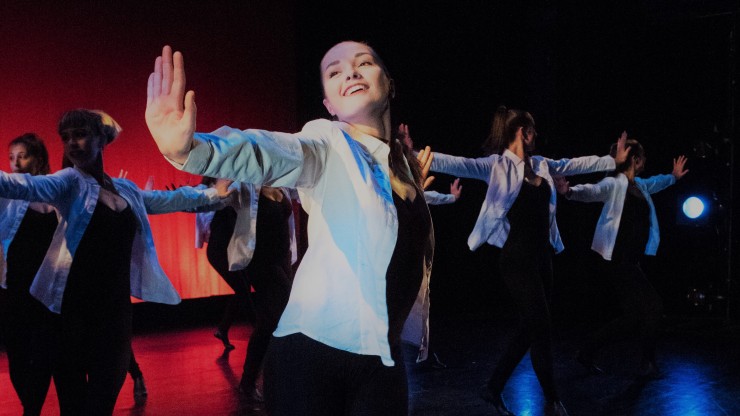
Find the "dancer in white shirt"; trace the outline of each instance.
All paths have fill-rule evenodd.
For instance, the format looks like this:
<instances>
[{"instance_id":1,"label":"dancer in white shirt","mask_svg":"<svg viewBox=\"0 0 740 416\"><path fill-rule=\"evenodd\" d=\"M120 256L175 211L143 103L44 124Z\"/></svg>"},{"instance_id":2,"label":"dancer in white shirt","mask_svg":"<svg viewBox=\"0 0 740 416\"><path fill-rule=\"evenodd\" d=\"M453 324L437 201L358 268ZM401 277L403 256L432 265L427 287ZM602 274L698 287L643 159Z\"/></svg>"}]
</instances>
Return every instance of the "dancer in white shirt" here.
<instances>
[{"instance_id":1,"label":"dancer in white shirt","mask_svg":"<svg viewBox=\"0 0 740 416\"><path fill-rule=\"evenodd\" d=\"M386 68L372 47L356 42L342 42L329 49L320 65L325 107L336 121L316 120L307 123L299 133L291 134L223 127L211 134L195 133L194 92L185 93L183 57L166 46L149 79L146 121L160 151L178 168L198 174L257 184L296 187L304 208L308 213L308 249L296 273L290 298L270 345L265 370L265 399L271 415L407 415L407 385L400 344L405 321L407 339L422 345L421 358L425 355L427 324L422 320L406 319L413 307L419 309L410 316L424 318L428 309L428 281L433 243L431 221L420 185L419 165L405 157L403 147L393 136L390 118L390 104L394 86Z\"/></svg>"}]
</instances>

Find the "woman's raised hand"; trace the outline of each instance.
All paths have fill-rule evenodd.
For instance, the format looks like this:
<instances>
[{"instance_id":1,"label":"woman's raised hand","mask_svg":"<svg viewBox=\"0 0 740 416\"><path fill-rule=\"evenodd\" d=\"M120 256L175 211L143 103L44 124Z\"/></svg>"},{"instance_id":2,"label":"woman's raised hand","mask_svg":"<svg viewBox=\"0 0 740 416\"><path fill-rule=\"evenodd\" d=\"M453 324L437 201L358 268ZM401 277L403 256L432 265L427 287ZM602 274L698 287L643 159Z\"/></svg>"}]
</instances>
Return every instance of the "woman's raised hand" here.
<instances>
[{"instance_id":1,"label":"woman's raised hand","mask_svg":"<svg viewBox=\"0 0 740 416\"><path fill-rule=\"evenodd\" d=\"M185 75L183 58L180 52L172 53L171 46L164 46L161 56L157 57L155 61L154 72L149 75L147 90L147 104L145 116L148 127L161 153L175 162L184 163L191 148L196 124L196 108L193 91L189 91L185 95Z\"/></svg>"},{"instance_id":2,"label":"woman's raised hand","mask_svg":"<svg viewBox=\"0 0 740 416\"><path fill-rule=\"evenodd\" d=\"M417 154L417 159L421 167L421 174L422 190L426 189L433 182L435 178L434 176L428 176L431 166L433 158L433 154L429 146L428 145Z\"/></svg>"},{"instance_id":3,"label":"woman's raised hand","mask_svg":"<svg viewBox=\"0 0 740 416\"><path fill-rule=\"evenodd\" d=\"M454 197L456 202L459 198L460 198L462 190L462 185L459 184L460 179L456 178L452 183L450 186L450 195L451 193Z\"/></svg>"},{"instance_id":4,"label":"woman's raised hand","mask_svg":"<svg viewBox=\"0 0 740 416\"><path fill-rule=\"evenodd\" d=\"M690 170L684 168L687 158L682 155L677 158L673 160L673 169L672 173L677 181L683 177Z\"/></svg>"},{"instance_id":5,"label":"woman's raised hand","mask_svg":"<svg viewBox=\"0 0 740 416\"><path fill-rule=\"evenodd\" d=\"M627 136L627 132L623 131L620 137L617 142L617 147L616 154L614 158L617 166L625 162L627 158L629 152L629 148L626 147Z\"/></svg>"}]
</instances>

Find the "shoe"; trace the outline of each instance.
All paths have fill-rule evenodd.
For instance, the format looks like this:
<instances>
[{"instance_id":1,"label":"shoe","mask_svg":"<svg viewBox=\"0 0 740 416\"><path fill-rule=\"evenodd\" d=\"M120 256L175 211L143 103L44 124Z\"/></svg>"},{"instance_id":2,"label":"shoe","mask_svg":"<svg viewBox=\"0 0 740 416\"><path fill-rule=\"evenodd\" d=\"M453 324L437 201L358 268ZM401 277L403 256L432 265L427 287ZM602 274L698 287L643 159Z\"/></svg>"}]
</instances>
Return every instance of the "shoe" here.
<instances>
[{"instance_id":1,"label":"shoe","mask_svg":"<svg viewBox=\"0 0 740 416\"><path fill-rule=\"evenodd\" d=\"M494 406L493 411L491 414L493 416L515 416L507 407L505 403L501 394L493 394L486 384L481 389L480 393L480 397L484 400L490 403Z\"/></svg>"},{"instance_id":2,"label":"shoe","mask_svg":"<svg viewBox=\"0 0 740 416\"><path fill-rule=\"evenodd\" d=\"M220 329L217 329L214 333L214 337L215 337L222 341L223 345L226 350L231 350L236 349L234 345L230 343L227 332Z\"/></svg>"},{"instance_id":3,"label":"shoe","mask_svg":"<svg viewBox=\"0 0 740 416\"><path fill-rule=\"evenodd\" d=\"M604 370L597 366L594 362L593 357L591 357L587 354L580 350L577 354L576 359L587 371L590 375L599 375L604 374Z\"/></svg>"},{"instance_id":4,"label":"shoe","mask_svg":"<svg viewBox=\"0 0 740 416\"><path fill-rule=\"evenodd\" d=\"M556 401L545 404L544 412L545 416L569 416L568 412L560 401Z\"/></svg>"},{"instance_id":5,"label":"shoe","mask_svg":"<svg viewBox=\"0 0 740 416\"><path fill-rule=\"evenodd\" d=\"M148 395L147 389L144 380L143 376L139 376L141 377L134 378L134 386L133 391L135 404L139 406L143 405L146 402Z\"/></svg>"}]
</instances>

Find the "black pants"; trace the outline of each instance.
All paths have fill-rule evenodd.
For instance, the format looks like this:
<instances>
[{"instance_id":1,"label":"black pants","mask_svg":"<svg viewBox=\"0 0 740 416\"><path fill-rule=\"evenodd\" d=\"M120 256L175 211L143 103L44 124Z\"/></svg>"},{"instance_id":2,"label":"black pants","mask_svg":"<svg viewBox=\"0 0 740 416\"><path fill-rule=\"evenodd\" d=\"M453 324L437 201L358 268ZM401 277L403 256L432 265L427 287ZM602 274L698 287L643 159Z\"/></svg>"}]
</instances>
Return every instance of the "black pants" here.
<instances>
[{"instance_id":1,"label":"black pants","mask_svg":"<svg viewBox=\"0 0 740 416\"><path fill-rule=\"evenodd\" d=\"M515 248L505 246L499 260L501 276L510 293L520 318L518 328L506 347L493 372L488 385L493 393L500 393L518 364L529 349L533 368L544 393L545 398L548 402L558 400L558 396L553 371L552 342L552 325L549 305L552 291L552 272L551 251L550 246L528 256L521 255L522 251Z\"/></svg>"},{"instance_id":2,"label":"black pants","mask_svg":"<svg viewBox=\"0 0 740 416\"><path fill-rule=\"evenodd\" d=\"M61 416L96 415L108 415L112 414L119 393L124 383L131 361L131 320L130 303L121 306L120 313L95 315L91 310L84 313L63 311L61 318L62 322L56 369L54 377L59 399Z\"/></svg>"},{"instance_id":3,"label":"black pants","mask_svg":"<svg viewBox=\"0 0 740 416\"><path fill-rule=\"evenodd\" d=\"M5 301L3 308L2 320L3 334L7 349L9 373L12 384L22 404L24 411L24 416L39 415L44 404L51 381L55 355L56 340L54 326L58 324L58 315L51 312L29 294L3 290Z\"/></svg>"},{"instance_id":4,"label":"black pants","mask_svg":"<svg viewBox=\"0 0 740 416\"><path fill-rule=\"evenodd\" d=\"M603 275L607 278L612 292L616 297L621 312L619 316L598 330L590 336L584 346L582 352L586 357L593 358L597 351L606 345L625 340L636 340L642 347L643 360L654 362L658 328L662 314L663 306L662 300L637 263L604 261L602 265Z\"/></svg>"},{"instance_id":5,"label":"black pants","mask_svg":"<svg viewBox=\"0 0 740 416\"><path fill-rule=\"evenodd\" d=\"M408 390L404 362L400 353L394 356L395 366L391 367L384 366L378 356L362 355L336 349L328 346L299 333L283 337L273 337L268 350L265 369L265 397L267 410L271 416L404 416L408 414Z\"/></svg>"},{"instance_id":6,"label":"black pants","mask_svg":"<svg viewBox=\"0 0 740 416\"><path fill-rule=\"evenodd\" d=\"M241 382L242 388L248 390L254 388L265 357L272 334L275 330L288 301L292 284L292 272L289 258L282 262L263 262L258 258L254 258L246 270L250 285L256 290L250 294L256 317L255 326L249 341Z\"/></svg>"},{"instance_id":7,"label":"black pants","mask_svg":"<svg viewBox=\"0 0 740 416\"><path fill-rule=\"evenodd\" d=\"M209 242L206 250L208 261L235 293L231 298L217 327L222 333L227 334L233 322L236 318L249 304L249 300L250 288L247 282L246 272L244 270L234 271L229 270L226 246L223 246L214 241L213 245Z\"/></svg>"}]
</instances>

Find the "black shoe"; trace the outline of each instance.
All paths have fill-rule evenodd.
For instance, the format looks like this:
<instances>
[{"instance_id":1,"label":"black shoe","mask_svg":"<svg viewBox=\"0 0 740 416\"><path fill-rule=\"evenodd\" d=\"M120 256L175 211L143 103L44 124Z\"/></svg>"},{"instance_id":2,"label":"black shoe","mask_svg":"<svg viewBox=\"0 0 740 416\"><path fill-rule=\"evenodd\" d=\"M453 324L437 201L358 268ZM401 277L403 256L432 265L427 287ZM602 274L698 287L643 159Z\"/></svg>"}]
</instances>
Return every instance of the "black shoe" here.
<instances>
[{"instance_id":1,"label":"black shoe","mask_svg":"<svg viewBox=\"0 0 740 416\"><path fill-rule=\"evenodd\" d=\"M230 343L227 332L220 329L218 329L214 332L213 336L221 340L224 346L225 350L231 350L236 349L234 345Z\"/></svg>"},{"instance_id":2,"label":"black shoe","mask_svg":"<svg viewBox=\"0 0 740 416\"><path fill-rule=\"evenodd\" d=\"M493 394L486 384L481 389L480 393L480 397L484 400L490 403L494 406L493 411L490 415L495 416L515 416L507 407L505 403L501 394Z\"/></svg>"},{"instance_id":3,"label":"black shoe","mask_svg":"<svg viewBox=\"0 0 740 416\"><path fill-rule=\"evenodd\" d=\"M577 354L576 359L587 371L590 374L595 375L599 375L604 373L604 371L594 363L593 357L590 356L582 351L579 351Z\"/></svg>"},{"instance_id":4,"label":"black shoe","mask_svg":"<svg viewBox=\"0 0 740 416\"><path fill-rule=\"evenodd\" d=\"M137 406L141 406L146 403L148 395L147 389L144 380L143 375L134 379L134 387L133 389L134 401Z\"/></svg>"},{"instance_id":5,"label":"black shoe","mask_svg":"<svg viewBox=\"0 0 740 416\"><path fill-rule=\"evenodd\" d=\"M556 401L545 404L544 412L545 416L569 416L568 412L560 401Z\"/></svg>"}]
</instances>

